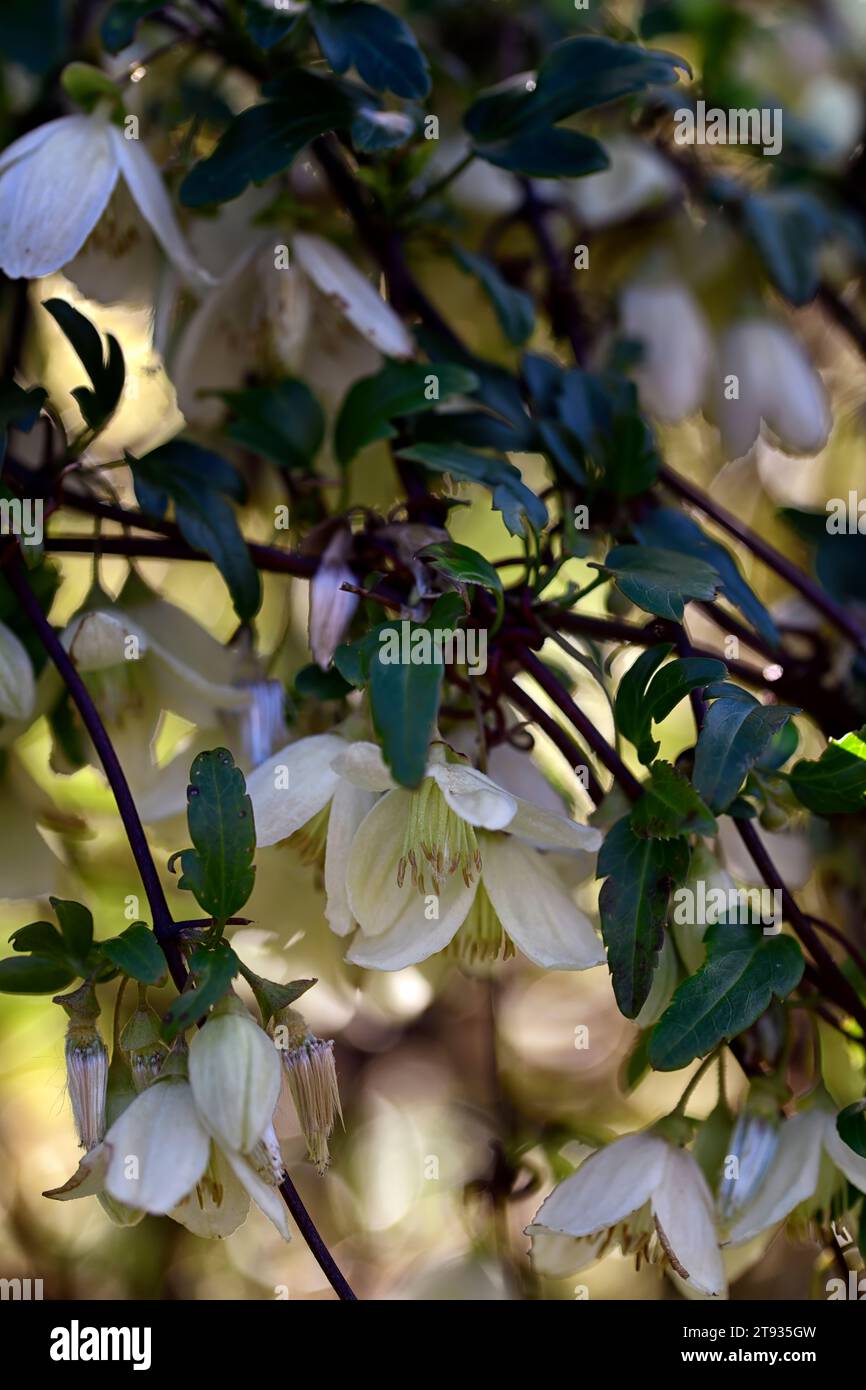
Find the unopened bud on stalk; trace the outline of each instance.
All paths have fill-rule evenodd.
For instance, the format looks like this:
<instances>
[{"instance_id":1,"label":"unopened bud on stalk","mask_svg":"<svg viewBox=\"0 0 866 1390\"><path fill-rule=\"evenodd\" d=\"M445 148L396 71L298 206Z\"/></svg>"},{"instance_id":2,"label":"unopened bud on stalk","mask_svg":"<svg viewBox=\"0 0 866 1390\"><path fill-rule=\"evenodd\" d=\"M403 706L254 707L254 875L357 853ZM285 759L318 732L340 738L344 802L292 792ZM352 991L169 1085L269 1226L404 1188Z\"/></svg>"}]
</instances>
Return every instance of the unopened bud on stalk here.
<instances>
[{"instance_id":1,"label":"unopened bud on stalk","mask_svg":"<svg viewBox=\"0 0 866 1390\"><path fill-rule=\"evenodd\" d=\"M334 1043L317 1038L309 1029L302 1015L289 1007L278 1016L274 1037L282 1057L285 1072L307 1146L308 1155L321 1175L325 1172L330 1162L328 1141L337 1116L343 1122L333 1050Z\"/></svg>"},{"instance_id":2,"label":"unopened bud on stalk","mask_svg":"<svg viewBox=\"0 0 866 1390\"><path fill-rule=\"evenodd\" d=\"M140 1000L139 1006L129 1019L123 1029L120 1038L121 1047L127 1056L136 1092L140 1093L158 1076L167 1055L167 1050L160 1037L158 1015L144 1000Z\"/></svg>"},{"instance_id":3,"label":"unopened bud on stalk","mask_svg":"<svg viewBox=\"0 0 866 1390\"><path fill-rule=\"evenodd\" d=\"M93 985L88 983L68 995L55 997L53 1001L63 1007L69 1018L65 1047L68 1089L80 1146L88 1152L101 1141L105 1132L105 1108L108 1073L108 1051L96 1025L100 1010Z\"/></svg>"},{"instance_id":4,"label":"unopened bud on stalk","mask_svg":"<svg viewBox=\"0 0 866 1390\"><path fill-rule=\"evenodd\" d=\"M719 1211L723 1219L729 1221L749 1204L758 1193L774 1161L778 1147L781 1118L780 1092L771 1080L759 1078L752 1083L742 1110L734 1123L729 1142L729 1150L718 1196ZM731 1159L737 1160L734 1165L729 1164Z\"/></svg>"},{"instance_id":5,"label":"unopened bud on stalk","mask_svg":"<svg viewBox=\"0 0 866 1390\"><path fill-rule=\"evenodd\" d=\"M209 1131L224 1147L237 1153L249 1154L262 1138L272 1120L280 1089L280 1068L272 1041L253 1019L239 999L231 995L216 1005L204 1027L193 1038L189 1047L189 1078L197 1110Z\"/></svg>"}]
</instances>

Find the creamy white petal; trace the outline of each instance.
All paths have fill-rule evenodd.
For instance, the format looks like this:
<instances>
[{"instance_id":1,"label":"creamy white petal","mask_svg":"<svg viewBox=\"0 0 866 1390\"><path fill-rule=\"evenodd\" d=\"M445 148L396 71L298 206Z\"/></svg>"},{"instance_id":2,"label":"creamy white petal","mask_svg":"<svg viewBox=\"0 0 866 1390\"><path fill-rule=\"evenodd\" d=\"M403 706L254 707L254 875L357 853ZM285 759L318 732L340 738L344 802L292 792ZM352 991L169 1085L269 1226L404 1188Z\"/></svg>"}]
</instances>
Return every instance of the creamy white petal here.
<instances>
[{"instance_id":1,"label":"creamy white petal","mask_svg":"<svg viewBox=\"0 0 866 1390\"><path fill-rule=\"evenodd\" d=\"M413 357L415 348L412 339L402 322L370 282L344 254L324 238L309 233L297 233L293 240L293 249L298 263L320 291L335 302L358 332L386 356L403 359Z\"/></svg>"},{"instance_id":2,"label":"creamy white petal","mask_svg":"<svg viewBox=\"0 0 866 1390\"><path fill-rule=\"evenodd\" d=\"M397 786L386 765L379 745L365 741L359 741L349 744L344 743L342 750L332 762L333 770L357 787L378 793L393 789Z\"/></svg>"},{"instance_id":3,"label":"creamy white petal","mask_svg":"<svg viewBox=\"0 0 866 1390\"><path fill-rule=\"evenodd\" d=\"M712 1194L695 1158L685 1149L669 1146L663 1179L653 1194L652 1207L661 1238L680 1275L701 1292L712 1295L722 1295L726 1288L726 1279L716 1231Z\"/></svg>"},{"instance_id":4,"label":"creamy white petal","mask_svg":"<svg viewBox=\"0 0 866 1390\"><path fill-rule=\"evenodd\" d=\"M196 1033L189 1044L189 1078L199 1118L217 1141L227 1149L248 1153L255 1147L271 1122L280 1092L281 1072L279 1057L270 1037L246 1012L220 1012L221 1006Z\"/></svg>"},{"instance_id":5,"label":"creamy white petal","mask_svg":"<svg viewBox=\"0 0 866 1390\"><path fill-rule=\"evenodd\" d=\"M252 772L247 779L247 790L252 800L258 845L262 847L274 844L294 833L325 807L332 797L339 782L339 775L331 766L334 759L346 746L346 741L337 735L323 734L300 739L286 746Z\"/></svg>"},{"instance_id":6,"label":"creamy white petal","mask_svg":"<svg viewBox=\"0 0 866 1390\"><path fill-rule=\"evenodd\" d=\"M21 160L32 155L53 135L66 126L69 116L62 116L37 127L26 133L7 147L0 155L0 173Z\"/></svg>"},{"instance_id":7,"label":"creamy white petal","mask_svg":"<svg viewBox=\"0 0 866 1390\"><path fill-rule=\"evenodd\" d=\"M108 123L78 114L58 121L47 138L32 147L30 153L10 164L0 174L0 268L11 278L36 278L55 272L74 258L104 212L118 177L117 160L108 135Z\"/></svg>"},{"instance_id":8,"label":"creamy white petal","mask_svg":"<svg viewBox=\"0 0 866 1390\"><path fill-rule=\"evenodd\" d=\"M825 1132L825 1112L817 1108L794 1116L782 1125L777 1153L769 1174L756 1199L738 1218L729 1231L730 1242L737 1244L747 1241L764 1230L782 1221L797 1206L813 1194L818 1184L822 1148Z\"/></svg>"},{"instance_id":9,"label":"creamy white petal","mask_svg":"<svg viewBox=\"0 0 866 1390\"><path fill-rule=\"evenodd\" d=\"M842 1140L837 1131L835 1114L827 1114L825 1123L824 1146L833 1161L848 1180L861 1191L866 1193L866 1159L854 1150Z\"/></svg>"},{"instance_id":10,"label":"creamy white petal","mask_svg":"<svg viewBox=\"0 0 866 1390\"><path fill-rule=\"evenodd\" d=\"M606 1231L594 1237L581 1238L550 1232L541 1227L533 1225L526 1229L531 1238L530 1258L534 1269L537 1273L550 1278L565 1278L584 1269L596 1261L606 1238Z\"/></svg>"},{"instance_id":11,"label":"creamy white petal","mask_svg":"<svg viewBox=\"0 0 866 1390\"><path fill-rule=\"evenodd\" d=\"M484 835L479 841L483 864L483 882L489 898L507 934L522 953L535 963L547 969L585 969L604 963L605 957L603 946L588 917L578 909L554 869L537 850L509 836Z\"/></svg>"},{"instance_id":12,"label":"creamy white petal","mask_svg":"<svg viewBox=\"0 0 866 1390\"><path fill-rule=\"evenodd\" d=\"M170 198L160 172L144 144L139 140L126 139L123 131L112 125L109 131L120 171L140 211L148 223L171 261L182 274L194 282L213 284L213 279L196 261L179 227Z\"/></svg>"},{"instance_id":13,"label":"creamy white petal","mask_svg":"<svg viewBox=\"0 0 866 1390\"><path fill-rule=\"evenodd\" d=\"M431 762L426 774L435 780L448 804L455 813L472 825L490 830L501 830L512 823L518 803L516 799L481 772L467 765Z\"/></svg>"},{"instance_id":14,"label":"creamy white petal","mask_svg":"<svg viewBox=\"0 0 866 1390\"><path fill-rule=\"evenodd\" d=\"M255 1171L249 1161L244 1157L227 1151L224 1156L237 1178L254 1202L287 1242L291 1239L288 1217L288 1210L278 1189L265 1182Z\"/></svg>"},{"instance_id":15,"label":"creamy white petal","mask_svg":"<svg viewBox=\"0 0 866 1390\"><path fill-rule=\"evenodd\" d=\"M148 650L147 638L142 629L119 611L93 610L79 614L71 619L62 636L63 643L79 670L84 673L103 670L122 665L126 656L128 637L135 637L139 660Z\"/></svg>"},{"instance_id":16,"label":"creamy white petal","mask_svg":"<svg viewBox=\"0 0 866 1390\"><path fill-rule=\"evenodd\" d=\"M106 1190L117 1200L153 1214L168 1214L198 1183L207 1166L211 1139L198 1117L190 1086L179 1078L156 1082L138 1096L111 1127L105 1139L111 1153L106 1179Z\"/></svg>"},{"instance_id":17,"label":"creamy white petal","mask_svg":"<svg viewBox=\"0 0 866 1390\"><path fill-rule=\"evenodd\" d=\"M650 1134L633 1134L617 1140L590 1156L577 1171L558 1185L540 1208L532 1223L550 1230L575 1236L592 1235L617 1224L648 1201L663 1179L669 1147L662 1139Z\"/></svg>"},{"instance_id":18,"label":"creamy white petal","mask_svg":"<svg viewBox=\"0 0 866 1390\"><path fill-rule=\"evenodd\" d=\"M517 805L516 813L508 828L511 835L520 836L540 848L560 848L596 851L602 845L603 837L598 829L581 824L565 816L546 810L520 798L515 798Z\"/></svg>"},{"instance_id":19,"label":"creamy white petal","mask_svg":"<svg viewBox=\"0 0 866 1390\"><path fill-rule=\"evenodd\" d=\"M386 930L374 936L358 931L346 956L348 961L369 969L400 970L424 960L442 950L449 944L464 921L471 907L477 887L475 881L467 886L459 874L454 874L444 883L438 902L439 917L428 921L425 915L425 899L412 888L405 889L407 895L399 915Z\"/></svg>"},{"instance_id":20,"label":"creamy white petal","mask_svg":"<svg viewBox=\"0 0 866 1390\"><path fill-rule=\"evenodd\" d=\"M207 1180L199 1183L168 1215L196 1235L206 1238L225 1238L241 1226L248 1215L250 1200L246 1189L236 1176L225 1155L218 1145L212 1144L208 1176L216 1186Z\"/></svg>"},{"instance_id":21,"label":"creamy white petal","mask_svg":"<svg viewBox=\"0 0 866 1390\"><path fill-rule=\"evenodd\" d=\"M375 803L376 794L355 786L345 779L340 779L333 797L329 817L324 869L324 883L326 894L325 915L332 930L341 937L350 933L354 925L354 920L349 904L347 885L347 868L352 843L360 824Z\"/></svg>"},{"instance_id":22,"label":"creamy white petal","mask_svg":"<svg viewBox=\"0 0 866 1390\"><path fill-rule=\"evenodd\" d=\"M26 720L33 714L36 702L36 689L33 667L29 654L21 641L13 631L4 624L0 622L0 715L7 719Z\"/></svg>"},{"instance_id":23,"label":"creamy white petal","mask_svg":"<svg viewBox=\"0 0 866 1390\"><path fill-rule=\"evenodd\" d=\"M89 1151L81 1160L76 1171L68 1181L60 1187L42 1192L44 1197L59 1200L76 1199L100 1194L103 1190L110 1156L110 1148L103 1141Z\"/></svg>"}]
</instances>

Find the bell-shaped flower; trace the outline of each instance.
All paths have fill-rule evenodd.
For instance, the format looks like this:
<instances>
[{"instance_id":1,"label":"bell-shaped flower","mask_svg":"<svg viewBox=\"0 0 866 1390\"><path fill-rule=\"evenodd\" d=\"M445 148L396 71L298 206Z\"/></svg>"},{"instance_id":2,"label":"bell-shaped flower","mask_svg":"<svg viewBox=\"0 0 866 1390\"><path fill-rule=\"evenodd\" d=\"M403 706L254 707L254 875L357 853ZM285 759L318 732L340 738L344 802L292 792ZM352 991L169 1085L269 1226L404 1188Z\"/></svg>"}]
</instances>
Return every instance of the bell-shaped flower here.
<instances>
[{"instance_id":1,"label":"bell-shaped flower","mask_svg":"<svg viewBox=\"0 0 866 1390\"><path fill-rule=\"evenodd\" d=\"M651 1131L620 1138L590 1156L544 1201L527 1233L539 1239L538 1254L545 1273L573 1272L595 1261L615 1245L626 1253L670 1266L691 1288L708 1295L724 1295L727 1285L716 1232L712 1195L697 1161L688 1150ZM573 1239L571 1251L561 1238L552 1249L545 1248L550 1234Z\"/></svg>"},{"instance_id":2,"label":"bell-shaped flower","mask_svg":"<svg viewBox=\"0 0 866 1390\"><path fill-rule=\"evenodd\" d=\"M591 230L616 224L647 210L659 207L678 197L682 191L682 181L670 163L645 140L627 135L618 135L604 140L604 147L610 161L608 168L579 179L563 181L561 185L582 222Z\"/></svg>"},{"instance_id":3,"label":"bell-shaped flower","mask_svg":"<svg viewBox=\"0 0 866 1390\"><path fill-rule=\"evenodd\" d=\"M241 388L251 376L269 378L298 373L317 396L336 407L353 381L376 371L383 356L406 360L414 355L414 345L408 330L371 281L334 244L315 234L298 233L288 242L286 264L280 263L281 247L274 248L273 232L265 242L257 231L220 284L206 296L186 327L170 370L187 421L206 428L220 423L225 409L211 392Z\"/></svg>"},{"instance_id":4,"label":"bell-shaped flower","mask_svg":"<svg viewBox=\"0 0 866 1390\"><path fill-rule=\"evenodd\" d=\"M846 1180L866 1194L866 1159L843 1141L836 1128L836 1112L826 1097L820 1097L812 1109L797 1113L783 1123L780 1130L774 1159L765 1179L753 1201L737 1213L728 1230L729 1241L740 1244L777 1225L795 1213L806 1230L814 1223L821 1231L846 1211Z\"/></svg>"},{"instance_id":5,"label":"bell-shaped flower","mask_svg":"<svg viewBox=\"0 0 866 1390\"><path fill-rule=\"evenodd\" d=\"M260 1028L237 998L230 996L215 1006L204 1026L194 1036L189 1047L189 1079L197 1109L215 1139L230 1149L247 1155L255 1148L270 1123L279 1097L281 1072L278 1054L269 1036Z\"/></svg>"},{"instance_id":6,"label":"bell-shaped flower","mask_svg":"<svg viewBox=\"0 0 866 1390\"><path fill-rule=\"evenodd\" d=\"M311 653L315 662L323 670L327 670L337 647L344 639L360 600L358 594L343 589L344 582L355 584L355 577L347 562L351 549L351 533L348 527L340 527L334 534L323 552L317 570L310 583L308 632Z\"/></svg>"},{"instance_id":7,"label":"bell-shaped flower","mask_svg":"<svg viewBox=\"0 0 866 1390\"><path fill-rule=\"evenodd\" d=\"M516 946L533 962L549 969L584 969L604 962L604 951L588 917L578 909L541 849L597 850L601 833L514 795L471 766L447 761L443 747L434 745L422 783L415 792L395 785L376 744L357 742L335 760L334 770L359 788L381 795L358 827L348 859L346 888L350 910L360 928L346 957L371 969L398 970L446 949L457 960L470 965L512 955Z\"/></svg>"},{"instance_id":8,"label":"bell-shaped flower","mask_svg":"<svg viewBox=\"0 0 866 1390\"><path fill-rule=\"evenodd\" d=\"M245 1221L251 1198L286 1239L290 1239L287 1211L278 1191L282 1163L270 1126L251 1155L241 1154L214 1139L196 1105L190 1082L174 1074L158 1080L137 1096L110 1127L103 1142L85 1156L74 1176L62 1187L43 1194L58 1201L103 1194L132 1211L171 1216L194 1233L205 1237L225 1237Z\"/></svg>"},{"instance_id":9,"label":"bell-shaped flower","mask_svg":"<svg viewBox=\"0 0 866 1390\"><path fill-rule=\"evenodd\" d=\"M762 422L775 435L784 451L795 454L816 454L826 443L833 423L828 398L822 379L796 337L784 324L761 317L736 323L725 332L720 340L713 384L707 410L719 429L725 454L733 460L747 454L759 437Z\"/></svg>"},{"instance_id":10,"label":"bell-shaped flower","mask_svg":"<svg viewBox=\"0 0 866 1390\"><path fill-rule=\"evenodd\" d=\"M642 356L634 372L642 409L665 423L675 423L698 411L705 395L708 374L713 357L713 345L709 328L702 311L685 283L673 279L657 283L632 283L620 295L620 325L623 336L642 345Z\"/></svg>"},{"instance_id":11,"label":"bell-shaped flower","mask_svg":"<svg viewBox=\"0 0 866 1390\"><path fill-rule=\"evenodd\" d=\"M123 180L139 211L178 270L192 281L206 278L193 259L179 227L160 172L141 140L130 137L100 110L90 114L67 115L48 122L14 141L0 156L0 268L10 278L37 278L53 273L72 261L102 218L119 180Z\"/></svg>"}]
</instances>

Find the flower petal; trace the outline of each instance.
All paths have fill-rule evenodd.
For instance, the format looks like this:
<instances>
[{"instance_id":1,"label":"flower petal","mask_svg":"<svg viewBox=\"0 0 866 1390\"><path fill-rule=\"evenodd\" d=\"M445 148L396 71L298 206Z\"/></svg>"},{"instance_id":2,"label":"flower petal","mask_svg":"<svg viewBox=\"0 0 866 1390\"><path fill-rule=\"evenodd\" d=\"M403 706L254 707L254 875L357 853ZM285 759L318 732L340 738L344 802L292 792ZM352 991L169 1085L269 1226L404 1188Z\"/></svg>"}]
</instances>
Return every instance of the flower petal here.
<instances>
[{"instance_id":1,"label":"flower petal","mask_svg":"<svg viewBox=\"0 0 866 1390\"><path fill-rule=\"evenodd\" d=\"M605 952L589 918L578 909L556 872L539 851L509 836L484 835L479 841L483 864L483 882L489 898L507 934L522 953L535 963L547 969L585 969L604 963Z\"/></svg>"},{"instance_id":2,"label":"flower petal","mask_svg":"<svg viewBox=\"0 0 866 1390\"><path fill-rule=\"evenodd\" d=\"M516 798L500 787L482 772L466 765L432 762L426 774L435 780L450 808L463 819L474 826L492 830L500 830L512 824L518 802Z\"/></svg>"},{"instance_id":3,"label":"flower petal","mask_svg":"<svg viewBox=\"0 0 866 1390\"><path fill-rule=\"evenodd\" d=\"M716 1230L712 1194L695 1158L685 1149L669 1146L663 1180L653 1194L652 1205L658 1231L669 1257L680 1276L701 1292L715 1296L725 1293L726 1278Z\"/></svg>"},{"instance_id":4,"label":"flower petal","mask_svg":"<svg viewBox=\"0 0 866 1390\"><path fill-rule=\"evenodd\" d=\"M169 195L159 170L144 144L136 139L127 139L122 131L111 124L109 131L119 169L139 209L173 264L187 279L200 284L215 284L214 278L197 263L179 227Z\"/></svg>"},{"instance_id":5,"label":"flower petal","mask_svg":"<svg viewBox=\"0 0 866 1390\"><path fill-rule=\"evenodd\" d=\"M565 816L541 808L521 798L515 798L517 803L516 813L509 826L509 833L527 840L539 848L560 848L596 851L602 845L603 837L598 829L581 824Z\"/></svg>"},{"instance_id":6,"label":"flower petal","mask_svg":"<svg viewBox=\"0 0 866 1390\"><path fill-rule=\"evenodd\" d=\"M384 761L380 747L375 743L364 741L358 741L350 744L343 743L343 749L332 762L333 770L357 787L373 792L381 793L397 787Z\"/></svg>"},{"instance_id":7,"label":"flower petal","mask_svg":"<svg viewBox=\"0 0 866 1390\"><path fill-rule=\"evenodd\" d=\"M286 1241L291 1239L287 1208L278 1189L265 1182L255 1171L249 1160L242 1156L226 1152L224 1156L238 1180L258 1207L271 1222Z\"/></svg>"},{"instance_id":8,"label":"flower petal","mask_svg":"<svg viewBox=\"0 0 866 1390\"><path fill-rule=\"evenodd\" d=\"M293 240L294 254L303 271L323 294L333 300L360 334L387 356L400 359L412 358L415 350L412 339L402 322L372 284L342 252L324 238L309 233L297 233Z\"/></svg>"},{"instance_id":9,"label":"flower petal","mask_svg":"<svg viewBox=\"0 0 866 1390\"><path fill-rule=\"evenodd\" d=\"M559 1184L541 1206L532 1224L549 1230L575 1236L592 1235L615 1225L647 1202L663 1179L669 1146L657 1136L641 1133L626 1136L591 1154L576 1172Z\"/></svg>"},{"instance_id":10,"label":"flower petal","mask_svg":"<svg viewBox=\"0 0 866 1390\"><path fill-rule=\"evenodd\" d=\"M250 1202L248 1193L236 1176L225 1155L216 1143L211 1148L209 1175L215 1182L200 1182L168 1215L195 1235L205 1238L225 1238L242 1225L248 1215Z\"/></svg>"},{"instance_id":11,"label":"flower petal","mask_svg":"<svg viewBox=\"0 0 866 1390\"><path fill-rule=\"evenodd\" d=\"M581 1238L550 1232L533 1224L526 1230L531 1238L530 1258L535 1273L551 1278L565 1278L584 1269L596 1261L606 1238L606 1232L593 1237Z\"/></svg>"},{"instance_id":12,"label":"flower petal","mask_svg":"<svg viewBox=\"0 0 866 1390\"><path fill-rule=\"evenodd\" d=\"M339 936L349 935L354 925L354 919L349 904L347 885L347 868L352 842L362 821L375 803L376 794L355 786L347 780L340 779L333 797L329 817L324 869L324 883L326 894L325 915L332 930Z\"/></svg>"},{"instance_id":13,"label":"flower petal","mask_svg":"<svg viewBox=\"0 0 866 1390\"><path fill-rule=\"evenodd\" d=\"M292 835L328 804L339 783L339 775L331 767L332 760L346 747L346 741L337 735L323 734L301 739L286 746L252 772L247 779L247 791L252 801L258 846L263 847L274 844Z\"/></svg>"},{"instance_id":14,"label":"flower petal","mask_svg":"<svg viewBox=\"0 0 866 1390\"><path fill-rule=\"evenodd\" d=\"M44 1197L59 1200L68 1200L97 1195L103 1191L110 1155L110 1148L104 1142L97 1145L82 1158L76 1171L68 1181L60 1187L42 1192Z\"/></svg>"},{"instance_id":15,"label":"flower petal","mask_svg":"<svg viewBox=\"0 0 866 1390\"><path fill-rule=\"evenodd\" d=\"M111 1127L105 1141L111 1151L105 1189L118 1201L153 1214L168 1214L198 1183L207 1168L211 1139L198 1117L190 1086L182 1080L174 1078L157 1082L139 1095Z\"/></svg>"},{"instance_id":16,"label":"flower petal","mask_svg":"<svg viewBox=\"0 0 866 1390\"><path fill-rule=\"evenodd\" d=\"M7 165L0 174L0 268L11 278L36 278L56 272L74 258L103 214L117 180L118 164L105 121L77 114L52 123L51 131L41 142L34 141L28 152Z\"/></svg>"},{"instance_id":17,"label":"flower petal","mask_svg":"<svg viewBox=\"0 0 866 1390\"><path fill-rule=\"evenodd\" d=\"M797 1206L813 1194L818 1184L822 1148L826 1127L826 1113L819 1108L793 1116L782 1125L775 1161L756 1199L738 1218L730 1228L729 1240L736 1245L749 1240L764 1230L780 1222Z\"/></svg>"}]
</instances>

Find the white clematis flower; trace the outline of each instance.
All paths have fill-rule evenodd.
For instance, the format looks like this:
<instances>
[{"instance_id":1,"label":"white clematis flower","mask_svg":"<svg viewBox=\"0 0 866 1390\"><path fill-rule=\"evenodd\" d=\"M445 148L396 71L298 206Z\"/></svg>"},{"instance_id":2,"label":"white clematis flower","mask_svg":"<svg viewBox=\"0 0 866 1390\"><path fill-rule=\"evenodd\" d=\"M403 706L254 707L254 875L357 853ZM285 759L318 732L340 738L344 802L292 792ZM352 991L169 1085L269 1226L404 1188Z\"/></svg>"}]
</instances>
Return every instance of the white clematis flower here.
<instances>
[{"instance_id":1,"label":"white clematis flower","mask_svg":"<svg viewBox=\"0 0 866 1390\"><path fill-rule=\"evenodd\" d=\"M445 949L467 964L511 956L516 946L534 963L549 969L584 969L603 963L604 951L588 917L576 907L554 869L537 848L595 850L601 845L601 833L511 794L471 766L446 762L443 748L434 746L421 787L414 791L396 786L375 743L357 742L334 761L333 770L355 786L381 796L359 825L349 853L346 881L349 908L360 928L346 959L373 969L399 970Z\"/></svg>"},{"instance_id":2,"label":"white clematis flower","mask_svg":"<svg viewBox=\"0 0 866 1390\"><path fill-rule=\"evenodd\" d=\"M662 205L681 194L683 186L678 174L664 157L644 140L628 135L616 135L603 140L610 161L609 168L576 180L563 180L560 186L587 227L600 228L620 222L648 209Z\"/></svg>"},{"instance_id":3,"label":"white clematis flower","mask_svg":"<svg viewBox=\"0 0 866 1390\"><path fill-rule=\"evenodd\" d=\"M826 390L821 378L798 340L782 323L758 318L736 323L721 337L713 394L707 411L720 429L724 451L731 460L746 455L758 439L762 422L772 431L785 451L795 454L815 454L825 446L833 423ZM737 380L737 398L728 399L725 394L733 377Z\"/></svg>"},{"instance_id":4,"label":"white clematis flower","mask_svg":"<svg viewBox=\"0 0 866 1390\"><path fill-rule=\"evenodd\" d=\"M271 1126L261 1136L260 1151L246 1156L214 1140L196 1106L191 1085L179 1076L169 1076L155 1082L131 1103L109 1129L104 1140L86 1155L74 1176L62 1187L43 1194L53 1199L65 1200L103 1194L133 1211L170 1216L195 1234L211 1238L228 1236L243 1223L252 1199L286 1240L290 1239L287 1210L277 1189L283 1167Z\"/></svg>"},{"instance_id":5,"label":"white clematis flower","mask_svg":"<svg viewBox=\"0 0 866 1390\"><path fill-rule=\"evenodd\" d=\"M780 1130L774 1162L754 1201L739 1214L728 1231L731 1243L739 1244L782 1222L799 1208L805 1224L815 1220L821 1228L828 1226L831 1219L844 1213L844 1179L866 1193L866 1160L842 1140L836 1129L836 1111L821 1100L813 1109L799 1113L784 1122Z\"/></svg>"},{"instance_id":6,"label":"white clematis flower","mask_svg":"<svg viewBox=\"0 0 866 1390\"><path fill-rule=\"evenodd\" d=\"M74 259L101 218L120 178L124 181L139 210L177 269L190 280L209 280L195 262L181 232L159 170L141 141L125 138L124 132L102 113L63 116L25 134L0 154L0 267L9 278L37 278L56 272Z\"/></svg>"},{"instance_id":7,"label":"white clematis flower","mask_svg":"<svg viewBox=\"0 0 866 1390\"><path fill-rule=\"evenodd\" d=\"M593 1154L544 1201L528 1231L534 1241L534 1257L540 1258L543 1273L577 1272L618 1243L624 1253L666 1263L692 1287L705 1295L724 1295L726 1280L716 1232L712 1194L693 1154L650 1131L621 1138ZM546 1248L549 1235L560 1237L551 1249ZM561 1237L571 1237L573 1244L570 1254Z\"/></svg>"},{"instance_id":8,"label":"white clematis flower","mask_svg":"<svg viewBox=\"0 0 866 1390\"><path fill-rule=\"evenodd\" d=\"M713 355L713 346L709 328L700 307L685 284L672 280L661 283L631 284L620 296L620 319L623 336L642 345L643 355L634 373L642 408L665 423L675 423L697 411L705 395L707 379Z\"/></svg>"}]
</instances>

